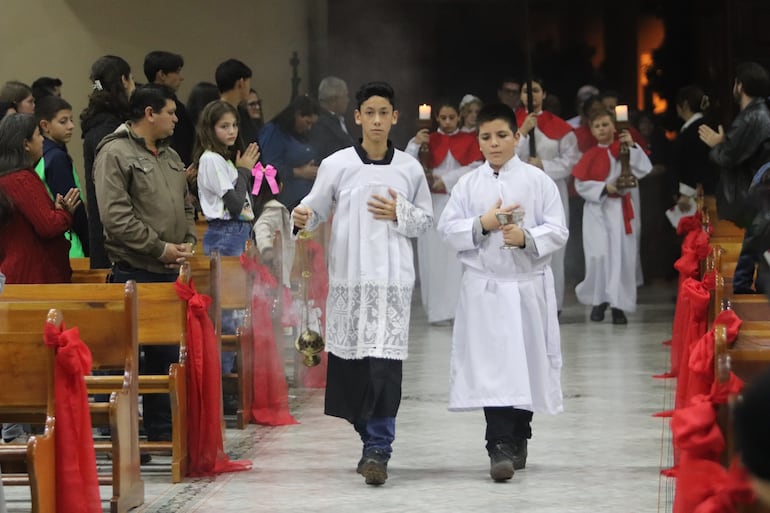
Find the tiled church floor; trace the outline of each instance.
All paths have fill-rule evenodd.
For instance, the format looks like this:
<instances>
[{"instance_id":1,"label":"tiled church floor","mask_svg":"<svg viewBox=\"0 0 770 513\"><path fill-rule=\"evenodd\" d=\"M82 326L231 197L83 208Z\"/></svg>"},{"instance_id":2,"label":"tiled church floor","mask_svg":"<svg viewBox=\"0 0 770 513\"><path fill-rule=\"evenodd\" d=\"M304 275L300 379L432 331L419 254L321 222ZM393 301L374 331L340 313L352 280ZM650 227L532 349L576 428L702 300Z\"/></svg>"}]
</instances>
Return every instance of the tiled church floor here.
<instances>
[{"instance_id":1,"label":"tiled church floor","mask_svg":"<svg viewBox=\"0 0 770 513\"><path fill-rule=\"evenodd\" d=\"M564 414L554 417L535 415L527 467L507 483L493 483L488 477L488 460L483 446L484 421L482 412L451 413L446 410L451 328L428 326L418 303L413 310L409 358L404 367L403 399L397 422L397 435L387 483L381 487L368 487L354 470L361 448L353 429L342 420L323 416L323 391L294 389L293 412L301 424L276 428L250 426L246 431L228 430L227 451L254 460L254 470L171 485L168 472L160 465L146 467L146 503L136 512L337 512L477 512L575 513L664 511L671 484L659 484L662 436L661 421L650 416L662 408L668 384L650 377L666 368L668 353L659 343L670 336L674 288L659 286L640 288L638 312L629 315L628 326L613 326L608 318L601 324L587 322L588 309L569 301L562 316ZM22 489L6 489L10 512L30 510ZM102 488L102 497L108 497L108 488Z\"/></svg>"}]
</instances>

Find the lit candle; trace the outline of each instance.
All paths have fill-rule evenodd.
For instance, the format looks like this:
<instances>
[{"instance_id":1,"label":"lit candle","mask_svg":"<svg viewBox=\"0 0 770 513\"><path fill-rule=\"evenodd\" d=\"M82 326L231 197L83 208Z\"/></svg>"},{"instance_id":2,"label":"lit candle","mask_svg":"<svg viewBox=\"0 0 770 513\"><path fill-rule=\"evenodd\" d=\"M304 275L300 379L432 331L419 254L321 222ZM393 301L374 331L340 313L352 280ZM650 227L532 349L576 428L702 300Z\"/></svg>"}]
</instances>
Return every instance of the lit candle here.
<instances>
[{"instance_id":1,"label":"lit candle","mask_svg":"<svg viewBox=\"0 0 770 513\"><path fill-rule=\"evenodd\" d=\"M621 122L628 122L628 105L617 105L615 108L616 121Z\"/></svg>"},{"instance_id":2,"label":"lit candle","mask_svg":"<svg viewBox=\"0 0 770 513\"><path fill-rule=\"evenodd\" d=\"M427 120L431 119L431 106L426 104L423 104L419 106L419 120Z\"/></svg>"}]
</instances>

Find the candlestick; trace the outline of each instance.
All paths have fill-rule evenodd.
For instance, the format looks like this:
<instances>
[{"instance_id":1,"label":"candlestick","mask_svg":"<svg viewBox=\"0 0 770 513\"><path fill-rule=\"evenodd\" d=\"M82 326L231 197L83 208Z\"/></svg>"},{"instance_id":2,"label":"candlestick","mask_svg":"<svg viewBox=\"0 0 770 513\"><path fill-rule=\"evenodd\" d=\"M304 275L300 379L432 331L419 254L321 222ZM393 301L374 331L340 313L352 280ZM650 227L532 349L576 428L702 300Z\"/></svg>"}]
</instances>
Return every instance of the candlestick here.
<instances>
[{"instance_id":1,"label":"candlestick","mask_svg":"<svg viewBox=\"0 0 770 513\"><path fill-rule=\"evenodd\" d=\"M419 116L418 117L419 120L430 120L431 118L431 106L426 104L423 104L419 106L418 111Z\"/></svg>"},{"instance_id":2,"label":"candlestick","mask_svg":"<svg viewBox=\"0 0 770 513\"><path fill-rule=\"evenodd\" d=\"M615 113L616 121L621 122L628 122L628 105L616 105L615 108Z\"/></svg>"}]
</instances>

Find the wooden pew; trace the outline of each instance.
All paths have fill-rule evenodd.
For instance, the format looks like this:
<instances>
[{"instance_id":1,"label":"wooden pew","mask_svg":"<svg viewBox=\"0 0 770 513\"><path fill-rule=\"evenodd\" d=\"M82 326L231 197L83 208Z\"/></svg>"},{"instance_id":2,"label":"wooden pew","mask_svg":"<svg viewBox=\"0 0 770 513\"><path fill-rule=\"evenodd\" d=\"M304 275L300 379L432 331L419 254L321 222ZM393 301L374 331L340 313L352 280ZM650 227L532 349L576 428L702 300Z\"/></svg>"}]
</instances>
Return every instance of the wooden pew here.
<instances>
[{"instance_id":1,"label":"wooden pew","mask_svg":"<svg viewBox=\"0 0 770 513\"><path fill-rule=\"evenodd\" d=\"M179 299L172 283L139 283L137 287L138 307L138 345L179 345L179 362L171 366L167 375L142 375L138 377L138 394L158 393L169 394L171 404L172 426L172 440L168 442L140 441L140 447L143 452L172 452L172 483L180 482L186 474L188 461L186 417L187 413L186 372L186 302ZM49 286L60 288L60 300L76 301L87 291L99 286L110 287L114 284L61 284ZM102 391L120 389L123 382L123 376L101 376L99 381ZM180 271L180 277L185 280L189 274L189 267L184 265ZM0 299L7 295L8 285Z\"/></svg>"},{"instance_id":2,"label":"wooden pew","mask_svg":"<svg viewBox=\"0 0 770 513\"><path fill-rule=\"evenodd\" d=\"M19 331L30 325L51 305L57 306L66 318L69 325L78 327L81 337L92 353L93 370L120 370L122 376L87 376L85 380L89 394L110 394L109 402L90 403L93 425L110 427L111 441L94 443L97 452L110 454L112 462L111 476L100 475L100 484L112 484L111 513L122 513L144 503L144 485L140 473L138 422L138 350L137 293L134 281L126 284L103 284L82 286L69 284L25 285L7 285L0 297L0 311L8 314L2 318L3 327L11 331Z\"/></svg>"},{"instance_id":3,"label":"wooden pew","mask_svg":"<svg viewBox=\"0 0 770 513\"><path fill-rule=\"evenodd\" d=\"M4 362L5 368L0 375L0 419L4 422L27 422L45 425L44 434L32 436L26 444L0 444L0 458L4 461L26 461L27 475L3 473L3 486L20 485L30 485L32 513L48 513L56 511L55 427L54 378L54 349L46 347L43 338L44 315L40 315L34 325L28 325L26 332L10 332L0 327L0 361ZM60 322L60 312L51 311L47 322Z\"/></svg>"}]
</instances>

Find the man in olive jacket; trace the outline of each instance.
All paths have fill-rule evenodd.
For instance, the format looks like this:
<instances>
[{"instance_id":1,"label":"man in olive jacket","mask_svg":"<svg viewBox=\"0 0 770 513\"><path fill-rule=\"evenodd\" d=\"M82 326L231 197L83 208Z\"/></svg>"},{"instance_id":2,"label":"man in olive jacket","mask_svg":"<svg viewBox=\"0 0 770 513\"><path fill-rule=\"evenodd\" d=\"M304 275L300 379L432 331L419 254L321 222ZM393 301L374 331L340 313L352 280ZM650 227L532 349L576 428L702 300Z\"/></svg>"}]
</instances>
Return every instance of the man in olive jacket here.
<instances>
[{"instance_id":1,"label":"man in olive jacket","mask_svg":"<svg viewBox=\"0 0 770 513\"><path fill-rule=\"evenodd\" d=\"M188 193L183 164L179 156L167 143L177 122L173 92L165 86L151 84L137 88L130 100L130 120L103 139L98 148L93 170L100 217L104 228L106 252L112 263L111 282L120 283L130 280L141 282L174 282L179 267L192 253L192 248L196 241L192 203L188 201ZM144 395L144 423L149 441L171 440L171 415L168 395ZM145 357L140 366L140 372L147 374L167 374L170 364L178 360L178 348L173 346L143 346Z\"/></svg>"}]
</instances>

